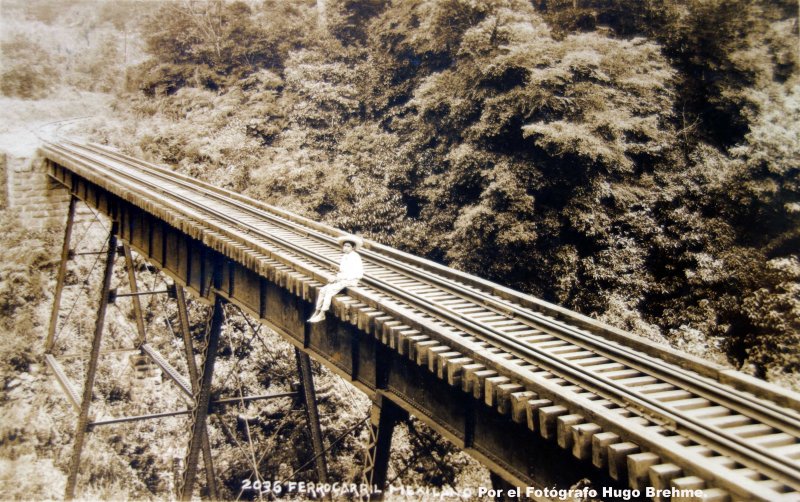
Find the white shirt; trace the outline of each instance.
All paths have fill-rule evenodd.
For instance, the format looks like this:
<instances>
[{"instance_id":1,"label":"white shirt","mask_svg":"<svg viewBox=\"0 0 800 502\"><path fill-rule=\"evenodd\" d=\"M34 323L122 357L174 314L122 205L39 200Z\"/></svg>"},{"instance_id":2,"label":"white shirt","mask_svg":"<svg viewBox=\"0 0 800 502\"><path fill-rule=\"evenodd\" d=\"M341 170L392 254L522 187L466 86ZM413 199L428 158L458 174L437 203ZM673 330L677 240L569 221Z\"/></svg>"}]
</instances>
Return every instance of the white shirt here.
<instances>
[{"instance_id":1,"label":"white shirt","mask_svg":"<svg viewBox=\"0 0 800 502\"><path fill-rule=\"evenodd\" d=\"M363 278L363 264L360 256L356 251L352 251L344 254L340 263L340 270L336 278L340 280L351 281L357 281Z\"/></svg>"}]
</instances>

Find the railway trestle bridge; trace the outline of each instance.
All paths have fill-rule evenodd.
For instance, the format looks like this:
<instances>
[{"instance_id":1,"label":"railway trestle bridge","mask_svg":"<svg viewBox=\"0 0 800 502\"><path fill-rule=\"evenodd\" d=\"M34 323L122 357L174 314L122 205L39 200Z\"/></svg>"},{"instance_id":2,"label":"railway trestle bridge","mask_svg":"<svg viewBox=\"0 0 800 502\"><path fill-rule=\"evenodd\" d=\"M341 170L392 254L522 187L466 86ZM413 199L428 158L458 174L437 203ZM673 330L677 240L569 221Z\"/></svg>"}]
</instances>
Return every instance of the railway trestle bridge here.
<instances>
[{"instance_id":1,"label":"railway trestle bridge","mask_svg":"<svg viewBox=\"0 0 800 502\"><path fill-rule=\"evenodd\" d=\"M326 480L324 442L318 419L309 356L367 393L372 403L364 482L370 485L385 485L393 427L407 414L415 416L489 468L498 485L568 488L586 477L598 487L649 489L655 500L800 500L800 395L629 334L541 300L373 242L364 243L365 278L336 298L324 323L306 324L318 291L333 275L341 255L335 241L343 232L97 145L64 141L45 144L40 151L51 178L66 187L71 196L50 330L46 343L46 360L79 416L65 498L74 498L85 436L93 427L90 406L117 248L122 249L131 275L131 249L173 279L190 375L182 375L141 336L141 351L191 399L192 409L187 412L190 433L179 492L182 501L193 497L201 451L209 489L213 498L214 470L206 429L224 303L232 303L295 345L318 480ZM65 375L53 347L75 209L79 200L111 218L101 298L81 395ZM188 328L184 291L214 307L200 360L196 363ZM133 274L130 295L138 298ZM142 308L133 301L140 323Z\"/></svg>"}]
</instances>

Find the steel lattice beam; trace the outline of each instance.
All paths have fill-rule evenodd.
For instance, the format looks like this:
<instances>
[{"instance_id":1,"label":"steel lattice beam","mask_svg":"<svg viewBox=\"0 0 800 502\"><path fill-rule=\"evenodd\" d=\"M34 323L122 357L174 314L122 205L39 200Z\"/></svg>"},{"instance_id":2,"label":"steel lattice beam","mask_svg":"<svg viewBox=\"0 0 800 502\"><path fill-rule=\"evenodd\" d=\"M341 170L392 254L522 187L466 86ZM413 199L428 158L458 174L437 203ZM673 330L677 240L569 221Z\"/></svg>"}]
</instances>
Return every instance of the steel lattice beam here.
<instances>
[{"instance_id":1,"label":"steel lattice beam","mask_svg":"<svg viewBox=\"0 0 800 502\"><path fill-rule=\"evenodd\" d=\"M222 297L216 295L203 365L199 374L199 388L195 389L195 407L193 415L191 436L185 463L185 471L179 499L186 501L191 499L196 477L196 469L203 438L206 430L206 419L209 407L214 366L221 332L224 321L223 303L224 301Z\"/></svg>"},{"instance_id":2,"label":"steel lattice beam","mask_svg":"<svg viewBox=\"0 0 800 502\"><path fill-rule=\"evenodd\" d=\"M79 199L73 194L70 199L65 230L63 240L61 258L57 275L55 293L54 291L53 304L49 325L48 334L45 345L45 352L49 354L53 348L57 328L60 305L70 253L70 242L75 219L76 205Z\"/></svg>"},{"instance_id":3,"label":"steel lattice beam","mask_svg":"<svg viewBox=\"0 0 800 502\"><path fill-rule=\"evenodd\" d=\"M194 350L189 326L188 311L183 288L176 284L173 286L178 308L178 315L180 330L183 339L187 365L191 381L194 385L198 385L199 380L197 367L194 355ZM211 452L206 423L200 424L204 429L202 432L202 448L208 489L212 499L217 499L216 479Z\"/></svg>"},{"instance_id":4,"label":"steel lattice beam","mask_svg":"<svg viewBox=\"0 0 800 502\"><path fill-rule=\"evenodd\" d=\"M315 457L315 464L318 482L322 483L326 483L328 479L324 445L321 431L312 371L310 357L298 349L295 349L298 371L301 377L301 384L306 414L307 423L311 437L312 444Z\"/></svg>"},{"instance_id":5,"label":"steel lattice beam","mask_svg":"<svg viewBox=\"0 0 800 502\"><path fill-rule=\"evenodd\" d=\"M55 375L58 382L64 391L67 398L76 410L76 411L80 411L81 407L80 397L71 380L67 377L58 361L50 354L45 354L45 360L47 364L51 369Z\"/></svg>"},{"instance_id":6,"label":"steel lattice beam","mask_svg":"<svg viewBox=\"0 0 800 502\"><path fill-rule=\"evenodd\" d=\"M123 243L123 252L125 257L127 270L128 274L130 293L134 308L134 312L139 338L136 342L137 346L147 341L146 333L143 314L141 303L138 293L138 288L134 265L130 247L127 243Z\"/></svg>"},{"instance_id":7,"label":"steel lattice beam","mask_svg":"<svg viewBox=\"0 0 800 502\"><path fill-rule=\"evenodd\" d=\"M156 350L149 343L145 343L140 346L141 351L150 357L152 361L156 363L162 370L179 388L184 394L190 397L193 395L191 385L181 373L176 369Z\"/></svg>"},{"instance_id":8,"label":"steel lattice beam","mask_svg":"<svg viewBox=\"0 0 800 502\"><path fill-rule=\"evenodd\" d=\"M188 409L159 413L115 418L92 422L88 424L89 428L93 428L99 426L111 425L130 422L168 417L186 415L193 411ZM299 394L296 392L281 393L266 395L252 396L225 398L212 401L210 405L220 405L243 402L250 402L260 400L264 400L291 397L295 397Z\"/></svg>"},{"instance_id":9,"label":"steel lattice beam","mask_svg":"<svg viewBox=\"0 0 800 502\"><path fill-rule=\"evenodd\" d=\"M76 428L72 459L70 465L70 469L65 491L65 497L68 501L74 498L78 475L80 468L80 462L89 420L89 413L100 350L108 301L108 295L112 278L114 262L116 257L116 234L118 230L118 223L114 221L109 235L105 269L102 285L97 316L89 361L84 385L80 411Z\"/></svg>"}]
</instances>

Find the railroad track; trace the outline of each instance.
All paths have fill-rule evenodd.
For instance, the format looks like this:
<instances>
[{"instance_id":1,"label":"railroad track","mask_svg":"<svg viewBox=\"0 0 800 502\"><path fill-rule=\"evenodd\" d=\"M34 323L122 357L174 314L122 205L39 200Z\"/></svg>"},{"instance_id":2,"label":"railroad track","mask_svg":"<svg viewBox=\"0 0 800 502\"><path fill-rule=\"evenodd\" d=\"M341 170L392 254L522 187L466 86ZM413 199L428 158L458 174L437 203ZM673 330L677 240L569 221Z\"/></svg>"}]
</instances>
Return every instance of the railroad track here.
<instances>
[{"instance_id":1,"label":"railroad track","mask_svg":"<svg viewBox=\"0 0 800 502\"><path fill-rule=\"evenodd\" d=\"M462 273L368 242L363 251L366 278L337 302L338 316L347 317L394 349L423 365L453 386L462 389L585 460L608 470L612 478L627 478L633 488L680 489L705 488L708 497L754 500L800 500L800 402L795 394L635 338L581 316ZM43 147L48 155L66 160L79 173L123 197L128 195L179 215L189 223L221 236L229 245L271 267L294 274L307 290L317 288L331 278L341 256L336 242L337 230L105 148L63 141Z\"/></svg>"}]
</instances>

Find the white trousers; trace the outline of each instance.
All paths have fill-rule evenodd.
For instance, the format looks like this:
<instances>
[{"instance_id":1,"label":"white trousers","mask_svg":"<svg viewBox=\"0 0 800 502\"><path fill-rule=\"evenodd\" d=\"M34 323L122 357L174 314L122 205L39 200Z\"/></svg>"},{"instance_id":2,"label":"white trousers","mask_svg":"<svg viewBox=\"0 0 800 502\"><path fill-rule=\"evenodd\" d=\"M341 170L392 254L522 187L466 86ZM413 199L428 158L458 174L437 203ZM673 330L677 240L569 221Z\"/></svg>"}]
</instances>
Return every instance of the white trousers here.
<instances>
[{"instance_id":1,"label":"white trousers","mask_svg":"<svg viewBox=\"0 0 800 502\"><path fill-rule=\"evenodd\" d=\"M318 293L316 305L316 311L325 312L329 309L333 297L347 287L353 287L357 285L358 280L339 280L337 279L323 287Z\"/></svg>"}]
</instances>

